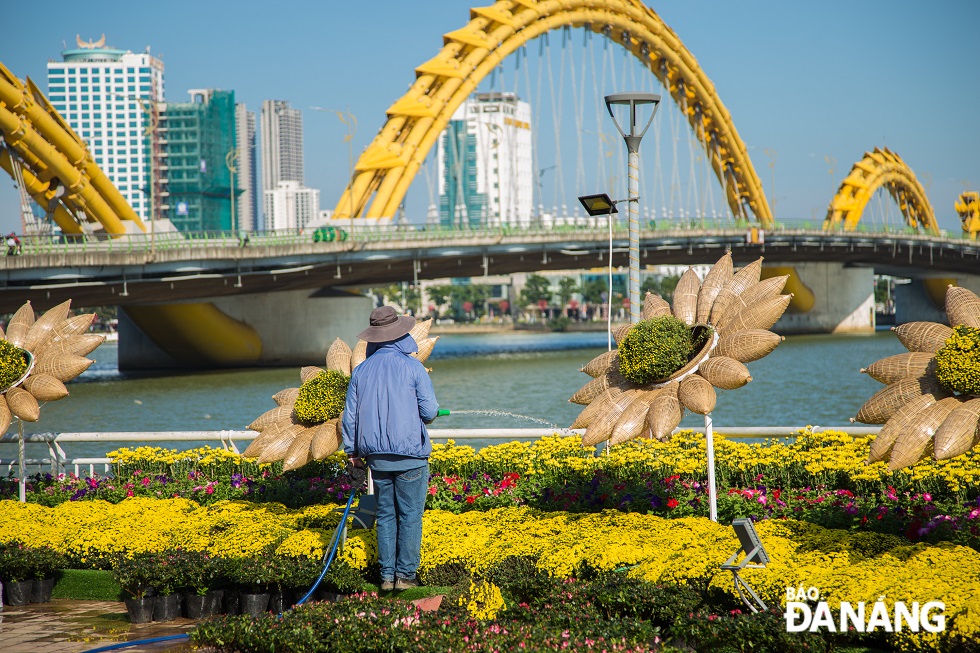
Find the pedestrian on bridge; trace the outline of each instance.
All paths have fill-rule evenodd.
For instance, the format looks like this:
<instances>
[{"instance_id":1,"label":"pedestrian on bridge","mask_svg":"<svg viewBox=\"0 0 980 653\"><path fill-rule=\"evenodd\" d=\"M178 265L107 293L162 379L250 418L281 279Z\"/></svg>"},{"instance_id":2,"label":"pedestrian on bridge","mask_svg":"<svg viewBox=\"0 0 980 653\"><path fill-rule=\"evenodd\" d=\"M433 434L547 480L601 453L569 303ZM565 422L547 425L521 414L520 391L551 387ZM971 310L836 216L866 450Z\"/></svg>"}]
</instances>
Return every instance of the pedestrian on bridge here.
<instances>
[{"instance_id":1,"label":"pedestrian on bridge","mask_svg":"<svg viewBox=\"0 0 980 653\"><path fill-rule=\"evenodd\" d=\"M418 352L417 344L409 332L415 324L415 317L401 316L389 305L372 310L369 327L357 336L367 342L367 358L354 369L348 387L342 423L344 450L352 467L361 468L366 464L371 469L377 501L376 527L382 591L404 590L418 585L416 574L420 561L423 511L428 490L429 472L428 461L432 448L426 426L437 417L439 407L431 380L422 363L409 355Z\"/></svg>"}]
</instances>

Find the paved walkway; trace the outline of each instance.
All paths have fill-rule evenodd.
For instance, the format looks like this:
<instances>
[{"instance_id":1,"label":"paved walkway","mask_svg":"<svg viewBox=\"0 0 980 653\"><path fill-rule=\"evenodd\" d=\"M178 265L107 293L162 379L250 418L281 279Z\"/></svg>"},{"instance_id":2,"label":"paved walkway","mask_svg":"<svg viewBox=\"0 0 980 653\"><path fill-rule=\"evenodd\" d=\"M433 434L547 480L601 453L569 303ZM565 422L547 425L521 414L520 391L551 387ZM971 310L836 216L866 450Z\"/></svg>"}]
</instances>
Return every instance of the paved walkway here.
<instances>
[{"instance_id":1,"label":"paved walkway","mask_svg":"<svg viewBox=\"0 0 980 653\"><path fill-rule=\"evenodd\" d=\"M4 606L0 616L0 649L4 653L78 653L124 641L183 634L195 625L195 621L183 619L165 623L130 624L124 603L97 601L54 600L44 604L30 604L22 607ZM145 653L165 651L169 653L181 653L193 650L185 640L177 643L166 642L120 649L124 652Z\"/></svg>"}]
</instances>

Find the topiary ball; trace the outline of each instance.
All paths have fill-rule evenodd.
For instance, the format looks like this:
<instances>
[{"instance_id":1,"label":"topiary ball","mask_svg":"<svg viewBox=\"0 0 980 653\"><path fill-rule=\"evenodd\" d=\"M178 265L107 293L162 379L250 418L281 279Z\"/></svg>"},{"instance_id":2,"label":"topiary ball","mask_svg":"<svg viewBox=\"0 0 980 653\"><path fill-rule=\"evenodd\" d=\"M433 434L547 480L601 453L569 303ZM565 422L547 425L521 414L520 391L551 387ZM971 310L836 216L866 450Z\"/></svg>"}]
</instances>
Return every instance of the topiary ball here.
<instances>
[{"instance_id":1,"label":"topiary ball","mask_svg":"<svg viewBox=\"0 0 980 653\"><path fill-rule=\"evenodd\" d=\"M297 418L306 425L320 424L339 416L344 407L350 377L336 370L325 370L303 383L300 388L294 407Z\"/></svg>"},{"instance_id":2,"label":"topiary ball","mask_svg":"<svg viewBox=\"0 0 980 653\"><path fill-rule=\"evenodd\" d=\"M943 387L954 392L971 395L980 395L980 329L962 325L953 327L953 332L936 355L936 378Z\"/></svg>"},{"instance_id":3,"label":"topiary ball","mask_svg":"<svg viewBox=\"0 0 980 653\"><path fill-rule=\"evenodd\" d=\"M25 351L6 340L0 339L0 391L5 391L27 371L28 364L25 355Z\"/></svg>"},{"instance_id":4,"label":"topiary ball","mask_svg":"<svg viewBox=\"0 0 980 653\"><path fill-rule=\"evenodd\" d=\"M693 348L691 328L673 316L661 316L652 319L640 321L632 327L618 347L620 373L627 379L638 384L645 384L665 379L688 363Z\"/></svg>"}]
</instances>

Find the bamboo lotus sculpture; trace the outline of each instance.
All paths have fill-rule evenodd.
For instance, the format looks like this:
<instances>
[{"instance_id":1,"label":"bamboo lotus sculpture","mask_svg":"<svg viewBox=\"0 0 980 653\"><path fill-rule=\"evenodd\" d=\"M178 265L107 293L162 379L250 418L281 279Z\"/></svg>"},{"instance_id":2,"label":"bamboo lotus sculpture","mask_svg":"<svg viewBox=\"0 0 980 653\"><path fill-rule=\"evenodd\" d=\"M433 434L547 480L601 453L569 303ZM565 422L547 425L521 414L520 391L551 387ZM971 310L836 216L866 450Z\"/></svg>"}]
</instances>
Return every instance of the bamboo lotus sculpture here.
<instances>
[{"instance_id":1,"label":"bamboo lotus sculpture","mask_svg":"<svg viewBox=\"0 0 980 653\"><path fill-rule=\"evenodd\" d=\"M315 366L302 367L300 374L301 387L282 389L272 397L277 406L256 418L247 428L257 431L258 435L245 451L244 455L257 458L260 463L282 460L285 472L299 468L314 460L323 460L342 448L341 420L347 386L351 373L366 357L367 343L360 339L352 349L338 337L327 350L325 370ZM428 338L432 320L418 321L410 332L420 351L412 355L424 363L432 353L438 337Z\"/></svg>"},{"instance_id":2,"label":"bamboo lotus sculpture","mask_svg":"<svg viewBox=\"0 0 980 653\"><path fill-rule=\"evenodd\" d=\"M980 442L980 302L980 298L968 289L951 286L946 290L945 307L951 327L931 322L911 322L892 329L909 352L881 359L862 371L887 386L867 400L852 421L884 425L870 447L869 462L887 461L891 470L899 470L929 456L944 460L966 453Z\"/></svg>"},{"instance_id":3,"label":"bamboo lotus sculpture","mask_svg":"<svg viewBox=\"0 0 980 653\"><path fill-rule=\"evenodd\" d=\"M593 359L581 370L593 378L569 400L586 406L571 427L586 429L582 444L589 447L608 440L613 445L647 434L666 442L687 410L701 414L711 413L716 403L716 388L737 389L752 380L745 364L770 354L783 339L769 330L787 308L792 296L780 294L789 276L775 277L760 281L762 258L735 272L730 253L726 253L709 271L702 283L691 268L681 277L675 290L673 306L652 292L645 295L640 322L621 327L613 334L618 347ZM686 330L690 345L683 345Z\"/></svg>"},{"instance_id":4,"label":"bamboo lotus sculpture","mask_svg":"<svg viewBox=\"0 0 980 653\"><path fill-rule=\"evenodd\" d=\"M30 300L19 308L7 325L6 333L0 329L0 435L6 431L14 417L31 422L39 420L41 402L58 400L69 394L65 384L86 370L94 361L85 357L105 341L105 335L87 333L95 317L94 313L70 317L70 299L52 308L36 319Z\"/></svg>"}]
</instances>

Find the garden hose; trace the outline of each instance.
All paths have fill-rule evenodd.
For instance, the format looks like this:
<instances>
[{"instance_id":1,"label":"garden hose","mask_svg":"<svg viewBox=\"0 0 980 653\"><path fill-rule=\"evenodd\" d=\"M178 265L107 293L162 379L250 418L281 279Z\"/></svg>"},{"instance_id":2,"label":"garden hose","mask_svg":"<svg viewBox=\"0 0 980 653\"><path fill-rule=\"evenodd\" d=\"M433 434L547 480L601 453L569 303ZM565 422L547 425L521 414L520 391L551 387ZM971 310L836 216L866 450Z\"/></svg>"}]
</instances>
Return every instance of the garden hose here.
<instances>
[{"instance_id":1,"label":"garden hose","mask_svg":"<svg viewBox=\"0 0 980 653\"><path fill-rule=\"evenodd\" d=\"M438 409L437 412L437 417L450 415L450 410L448 409Z\"/></svg>"},{"instance_id":2,"label":"garden hose","mask_svg":"<svg viewBox=\"0 0 980 653\"><path fill-rule=\"evenodd\" d=\"M320 575L311 588L295 605L300 605L306 602L314 593L332 564L341 539L342 534L355 497L358 492L352 491L334 534L327 554L325 554L326 563ZM190 639L190 634L182 634L122 642L89 650L84 653L101 653L140 645L164 642L173 642Z\"/></svg>"}]
</instances>

